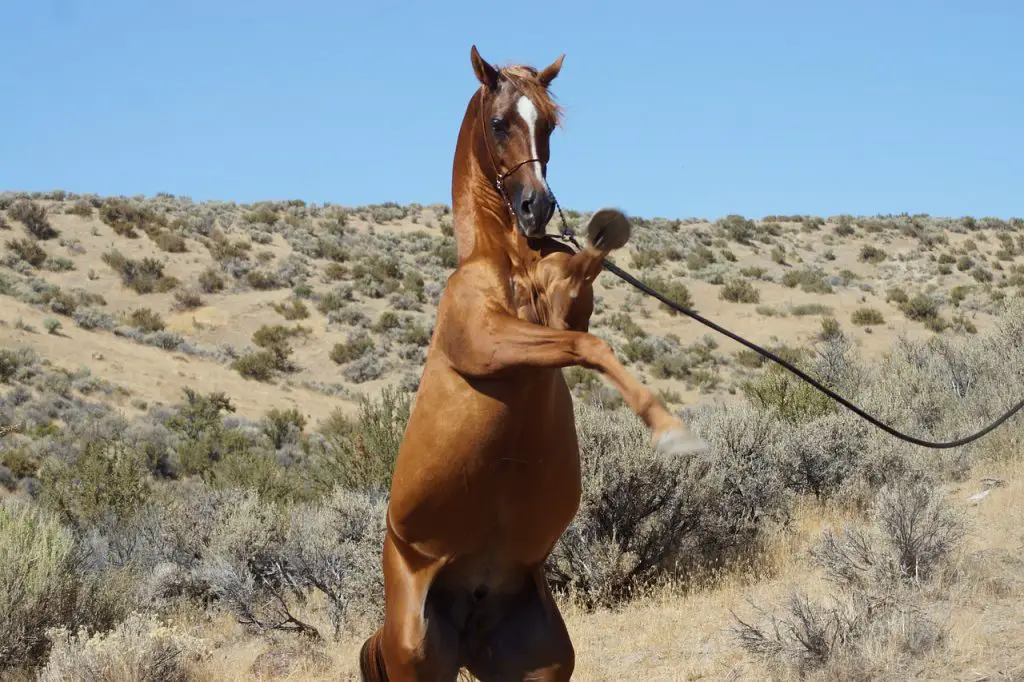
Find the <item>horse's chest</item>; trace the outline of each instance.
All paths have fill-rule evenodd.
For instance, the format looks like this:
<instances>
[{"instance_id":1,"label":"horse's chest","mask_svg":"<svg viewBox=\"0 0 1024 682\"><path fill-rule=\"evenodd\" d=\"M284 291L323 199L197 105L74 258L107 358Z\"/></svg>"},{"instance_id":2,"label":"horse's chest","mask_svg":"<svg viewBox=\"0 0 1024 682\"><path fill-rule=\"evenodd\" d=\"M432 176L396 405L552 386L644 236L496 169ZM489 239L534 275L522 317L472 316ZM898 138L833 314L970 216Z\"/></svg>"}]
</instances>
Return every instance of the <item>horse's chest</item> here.
<instances>
[{"instance_id":1,"label":"horse's chest","mask_svg":"<svg viewBox=\"0 0 1024 682\"><path fill-rule=\"evenodd\" d=\"M513 309L519 319L536 324L547 325L547 319L545 295L526 274L512 275L509 280L509 293Z\"/></svg>"}]
</instances>

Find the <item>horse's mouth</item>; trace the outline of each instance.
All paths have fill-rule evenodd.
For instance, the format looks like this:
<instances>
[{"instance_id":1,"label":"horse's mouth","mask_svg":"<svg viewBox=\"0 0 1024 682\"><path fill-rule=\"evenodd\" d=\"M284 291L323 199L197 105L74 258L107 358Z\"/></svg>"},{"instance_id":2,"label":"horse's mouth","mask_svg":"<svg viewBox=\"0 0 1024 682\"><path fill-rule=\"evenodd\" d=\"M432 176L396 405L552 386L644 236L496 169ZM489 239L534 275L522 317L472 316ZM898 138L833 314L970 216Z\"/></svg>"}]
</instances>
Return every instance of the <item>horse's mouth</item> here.
<instances>
[{"instance_id":1,"label":"horse's mouth","mask_svg":"<svg viewBox=\"0 0 1024 682\"><path fill-rule=\"evenodd\" d=\"M534 228L531 230L525 229L517 219L516 226L519 231L528 241L542 239L546 234L546 224L542 227Z\"/></svg>"}]
</instances>

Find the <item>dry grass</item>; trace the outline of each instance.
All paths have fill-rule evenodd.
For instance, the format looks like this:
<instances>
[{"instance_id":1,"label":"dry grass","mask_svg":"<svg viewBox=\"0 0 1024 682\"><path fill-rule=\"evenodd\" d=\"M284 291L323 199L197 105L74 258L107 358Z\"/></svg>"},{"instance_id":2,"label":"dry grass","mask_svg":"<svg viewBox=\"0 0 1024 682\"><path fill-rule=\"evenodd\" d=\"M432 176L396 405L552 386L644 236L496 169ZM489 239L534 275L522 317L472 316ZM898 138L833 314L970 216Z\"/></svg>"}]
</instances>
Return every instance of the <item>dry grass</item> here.
<instances>
[{"instance_id":1,"label":"dry grass","mask_svg":"<svg viewBox=\"0 0 1024 682\"><path fill-rule=\"evenodd\" d=\"M578 654L575 679L594 682L633 679L659 681L709 679L800 679L796 673L780 670L737 646L734 613L748 619L754 611L750 604L783 605L795 586L812 597L826 597L835 588L808 562L808 551L824 530L865 523L862 516L848 509L808 502L798 506L789 529L775 531L767 540L758 564L709 579L706 585L662 585L621 608L592 611L564 601L561 606ZM963 485L947 487L945 493L953 503L964 505L974 531L952 571L955 576L926 595L931 614L947 631L944 647L907 668L904 653L883 640L872 651L868 679L880 679L1017 680L1024 672L1024 569L1024 503L1024 463L1020 460L1010 464L977 467ZM202 678L212 682L259 679L319 682L331 679L358 679L355 661L364 636L348 634L323 646L308 647L295 637L251 638L227 617L220 616L199 626L203 639L214 644L214 652L201 669ZM254 677L252 664L270 652L283 652L279 675ZM978 479L992 477L1007 481L975 505L966 499L983 488ZM813 679L849 679L855 671L836 669L816 672ZM294 652L301 645L306 653Z\"/></svg>"}]
</instances>

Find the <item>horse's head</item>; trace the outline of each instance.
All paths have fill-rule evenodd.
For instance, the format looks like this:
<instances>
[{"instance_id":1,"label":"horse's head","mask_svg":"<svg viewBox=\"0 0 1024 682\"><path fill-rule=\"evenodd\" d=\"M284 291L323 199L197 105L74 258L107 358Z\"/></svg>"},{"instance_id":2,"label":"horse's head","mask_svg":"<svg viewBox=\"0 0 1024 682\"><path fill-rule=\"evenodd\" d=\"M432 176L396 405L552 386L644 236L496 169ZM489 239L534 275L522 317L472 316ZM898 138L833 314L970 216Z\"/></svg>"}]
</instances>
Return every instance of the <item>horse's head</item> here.
<instances>
[{"instance_id":1,"label":"horse's head","mask_svg":"<svg viewBox=\"0 0 1024 682\"><path fill-rule=\"evenodd\" d=\"M515 221L524 236L532 237L542 235L556 207L546 181L546 168L549 157L549 138L559 120L559 109L548 93L547 87L559 73L565 55L541 71L527 66L511 66L499 69L486 62L473 45L470 58L474 71L481 84L479 116L485 156L480 161L491 166L488 170L502 189L515 215Z\"/></svg>"}]
</instances>

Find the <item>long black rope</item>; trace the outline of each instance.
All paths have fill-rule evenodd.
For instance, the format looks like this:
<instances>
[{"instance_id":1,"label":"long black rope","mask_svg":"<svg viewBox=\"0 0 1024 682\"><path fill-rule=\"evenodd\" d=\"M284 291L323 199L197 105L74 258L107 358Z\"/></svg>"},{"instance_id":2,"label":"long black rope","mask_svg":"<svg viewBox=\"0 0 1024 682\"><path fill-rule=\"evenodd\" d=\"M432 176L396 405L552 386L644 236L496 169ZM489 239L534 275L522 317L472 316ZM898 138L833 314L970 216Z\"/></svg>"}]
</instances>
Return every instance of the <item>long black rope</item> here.
<instances>
[{"instance_id":1,"label":"long black rope","mask_svg":"<svg viewBox=\"0 0 1024 682\"><path fill-rule=\"evenodd\" d=\"M749 348L769 360L776 363L876 427L899 439L912 444L933 449L947 449L965 445L981 438L1000 426L1024 408L1024 399L981 430L967 436L951 441L930 441L905 434L878 419L776 354L730 331L695 312L668 298L605 258L603 262L604 268L632 286L663 303L670 308ZM569 242L578 250L582 248L568 228L564 215L556 201L562 224L561 238Z\"/></svg>"},{"instance_id":2,"label":"long black rope","mask_svg":"<svg viewBox=\"0 0 1024 682\"><path fill-rule=\"evenodd\" d=\"M948 449L968 444L983 437L1000 426L1024 408L1024 399L984 428L970 435L951 441L930 441L905 434L870 414L776 354L728 330L665 296L606 259L602 262L604 268L639 290L655 298L670 308L745 346L769 360L776 363L871 424L891 435L908 443L932 449ZM529 158L517 164L507 171L502 172L487 143L488 152L496 174L496 188L504 201L512 219L515 220L515 213L505 190L504 181L521 167L530 162L543 162L535 158ZM558 211L562 225L560 234L555 236L569 243L578 251L583 249L569 228L561 207L549 186L549 192ZM486 145L488 134L483 130Z\"/></svg>"}]
</instances>

